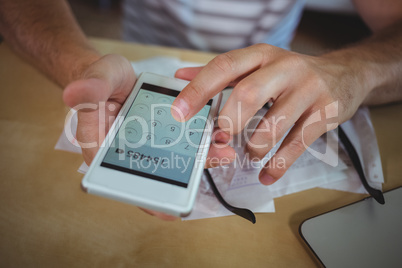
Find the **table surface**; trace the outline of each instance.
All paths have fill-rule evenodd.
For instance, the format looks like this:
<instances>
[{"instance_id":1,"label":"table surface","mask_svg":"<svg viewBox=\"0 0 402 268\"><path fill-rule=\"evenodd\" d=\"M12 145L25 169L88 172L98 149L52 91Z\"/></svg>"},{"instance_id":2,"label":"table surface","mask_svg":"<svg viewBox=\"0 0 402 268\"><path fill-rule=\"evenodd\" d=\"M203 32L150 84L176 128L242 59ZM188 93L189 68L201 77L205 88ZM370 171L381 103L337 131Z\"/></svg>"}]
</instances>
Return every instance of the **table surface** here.
<instances>
[{"instance_id":1,"label":"table surface","mask_svg":"<svg viewBox=\"0 0 402 268\"><path fill-rule=\"evenodd\" d=\"M48 267L95 266L176 267L265 267L272 265L276 267L310 267L319 265L298 234L300 222L308 218L364 198L365 195L316 188L275 199L276 213L255 215L258 222L254 225L237 216L189 221L165 222L144 213L134 206L86 194L79 188L83 174L77 173L77 169L83 161L81 155L55 150L54 147L62 131L68 108L62 103L62 90L12 53L4 43L0 45L0 79L1 83L0 130L0 265L8 267L35 266ZM385 179L384 190L392 189L402 185L402 142L400 138L402 130L402 104L371 108L372 119L378 139ZM183 60L205 63L212 59L213 54L159 47L138 45L106 40L90 39L102 53L118 53L133 61L160 55L177 57Z\"/></svg>"}]
</instances>

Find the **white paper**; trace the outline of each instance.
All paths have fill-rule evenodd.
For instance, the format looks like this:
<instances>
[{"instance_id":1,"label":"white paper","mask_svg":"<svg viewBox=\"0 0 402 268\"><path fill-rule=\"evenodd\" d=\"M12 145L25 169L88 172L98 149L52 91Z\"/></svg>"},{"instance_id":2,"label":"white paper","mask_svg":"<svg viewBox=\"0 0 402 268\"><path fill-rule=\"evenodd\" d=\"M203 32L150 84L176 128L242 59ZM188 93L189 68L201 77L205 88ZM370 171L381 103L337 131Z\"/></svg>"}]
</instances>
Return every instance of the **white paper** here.
<instances>
[{"instance_id":1,"label":"white paper","mask_svg":"<svg viewBox=\"0 0 402 268\"><path fill-rule=\"evenodd\" d=\"M355 114L352 119L346 122L341 125L345 133L355 148L362 164L368 183L374 188L381 190L384 179L379 151L375 133L370 117L369 110L367 107L361 107ZM352 164L350 159L343 150L340 152L340 156L347 165L349 170L343 174L344 178L342 181L329 183L320 187L328 189L332 189L357 193L367 193L367 192L361 183L357 173Z\"/></svg>"}]
</instances>

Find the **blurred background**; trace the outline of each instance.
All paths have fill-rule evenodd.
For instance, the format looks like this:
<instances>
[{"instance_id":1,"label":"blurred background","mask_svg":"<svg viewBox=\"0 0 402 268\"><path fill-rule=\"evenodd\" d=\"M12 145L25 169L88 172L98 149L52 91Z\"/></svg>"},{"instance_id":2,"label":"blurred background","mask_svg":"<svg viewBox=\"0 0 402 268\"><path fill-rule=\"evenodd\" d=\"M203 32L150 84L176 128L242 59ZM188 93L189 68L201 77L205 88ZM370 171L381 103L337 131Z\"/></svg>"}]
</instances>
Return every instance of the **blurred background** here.
<instances>
[{"instance_id":1,"label":"blurred background","mask_svg":"<svg viewBox=\"0 0 402 268\"><path fill-rule=\"evenodd\" d=\"M292 50L306 54L315 55L338 48L362 39L370 34L369 30L356 13L354 8L350 0L306 0L307 2L301 21L292 44ZM121 19L122 13L120 9L121 0L68 0L75 15L84 32L89 36L121 40Z\"/></svg>"}]
</instances>

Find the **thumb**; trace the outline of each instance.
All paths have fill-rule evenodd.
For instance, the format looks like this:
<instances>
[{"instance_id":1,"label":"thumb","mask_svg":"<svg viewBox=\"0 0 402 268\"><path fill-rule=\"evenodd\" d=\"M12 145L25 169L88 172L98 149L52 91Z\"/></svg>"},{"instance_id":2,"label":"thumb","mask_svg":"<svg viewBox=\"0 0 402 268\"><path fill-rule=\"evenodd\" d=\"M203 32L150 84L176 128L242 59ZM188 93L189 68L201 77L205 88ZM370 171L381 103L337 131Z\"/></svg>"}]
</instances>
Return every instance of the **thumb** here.
<instances>
[{"instance_id":1,"label":"thumb","mask_svg":"<svg viewBox=\"0 0 402 268\"><path fill-rule=\"evenodd\" d=\"M63 95L63 99L66 104L72 108L80 104L86 103L97 104L102 101L106 101L110 97L111 93L111 87L108 82L102 79L96 78L92 78L88 79L84 79L75 81L69 84L65 89Z\"/></svg>"},{"instance_id":2,"label":"thumb","mask_svg":"<svg viewBox=\"0 0 402 268\"><path fill-rule=\"evenodd\" d=\"M82 79L74 81L66 87L63 93L63 99L66 104L71 107L84 103L91 103L95 104L112 99L122 104L133 87L136 78L134 71L129 61L123 57L118 55L105 55L97 61L91 64L83 74Z\"/></svg>"}]
</instances>

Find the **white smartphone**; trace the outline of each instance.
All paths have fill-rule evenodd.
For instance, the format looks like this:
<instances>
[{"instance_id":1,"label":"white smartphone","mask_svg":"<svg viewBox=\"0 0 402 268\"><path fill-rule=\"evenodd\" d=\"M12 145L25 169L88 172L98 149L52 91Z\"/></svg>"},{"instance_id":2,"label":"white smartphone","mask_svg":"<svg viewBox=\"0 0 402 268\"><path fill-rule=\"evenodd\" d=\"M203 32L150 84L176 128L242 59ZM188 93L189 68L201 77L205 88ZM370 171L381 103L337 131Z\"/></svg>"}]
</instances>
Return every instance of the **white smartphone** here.
<instances>
[{"instance_id":1,"label":"white smartphone","mask_svg":"<svg viewBox=\"0 0 402 268\"><path fill-rule=\"evenodd\" d=\"M214 119L218 111L221 100L221 94L217 95L206 104L196 115L186 122L177 122L171 114L171 106L175 98L189 82L182 80L149 73L141 73L130 95L127 99L92 163L82 182L83 188L89 193L129 203L144 208L158 211L177 216L187 216L192 210L208 152L214 125Z\"/></svg>"}]
</instances>

